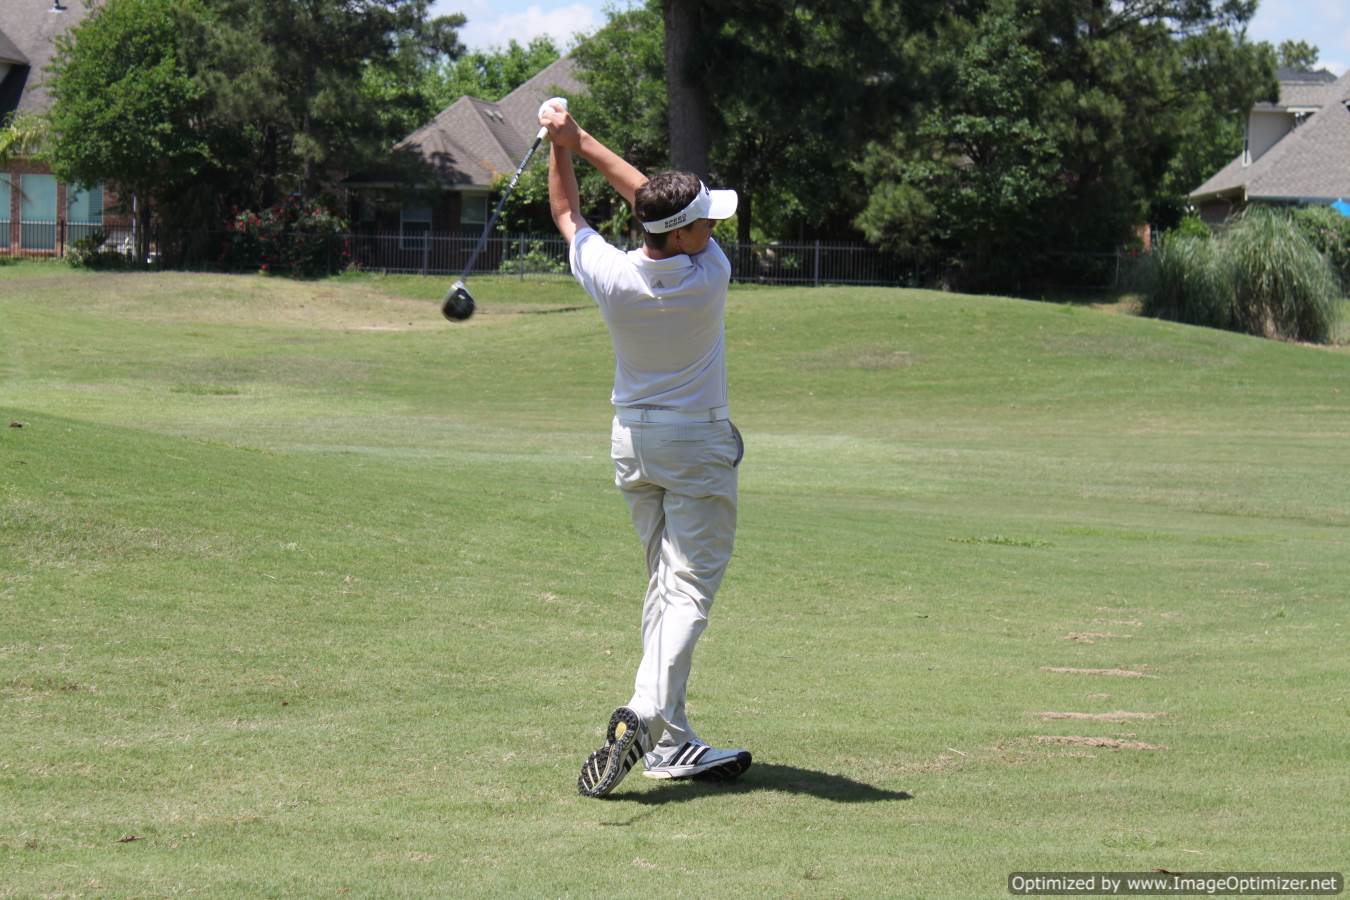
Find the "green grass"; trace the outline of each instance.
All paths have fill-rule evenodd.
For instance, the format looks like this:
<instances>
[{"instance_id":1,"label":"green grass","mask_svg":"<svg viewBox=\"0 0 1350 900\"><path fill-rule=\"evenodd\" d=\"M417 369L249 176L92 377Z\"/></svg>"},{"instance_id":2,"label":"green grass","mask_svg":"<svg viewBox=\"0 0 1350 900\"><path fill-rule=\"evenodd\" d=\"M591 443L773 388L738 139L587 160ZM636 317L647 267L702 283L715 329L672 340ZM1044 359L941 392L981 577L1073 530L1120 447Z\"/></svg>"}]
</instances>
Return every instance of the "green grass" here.
<instances>
[{"instance_id":1,"label":"green grass","mask_svg":"<svg viewBox=\"0 0 1350 900\"><path fill-rule=\"evenodd\" d=\"M605 802L575 796L575 773L614 705L627 699L637 658L642 561L607 459L609 341L599 317L570 282L475 281L482 314L452 327L436 311L443 282L366 276L309 283L252 277L81 274L54 265L0 266L0 426L0 488L0 895L507 895L589 897L643 884L683 896L1003 896L1013 870L1344 870L1350 685L1345 602L1350 560L1350 355L1068 306L885 289L736 289L728 322L733 412L747 439L737 552L697 656L689 703L693 722L708 739L752 748L756 767L732 787L658 783L634 776ZM1045 712L1156 714L1118 721L1042 717ZM1122 750L1044 738L1115 738ZM1049 669L1120 670L1144 677L1056 672Z\"/></svg>"}]
</instances>

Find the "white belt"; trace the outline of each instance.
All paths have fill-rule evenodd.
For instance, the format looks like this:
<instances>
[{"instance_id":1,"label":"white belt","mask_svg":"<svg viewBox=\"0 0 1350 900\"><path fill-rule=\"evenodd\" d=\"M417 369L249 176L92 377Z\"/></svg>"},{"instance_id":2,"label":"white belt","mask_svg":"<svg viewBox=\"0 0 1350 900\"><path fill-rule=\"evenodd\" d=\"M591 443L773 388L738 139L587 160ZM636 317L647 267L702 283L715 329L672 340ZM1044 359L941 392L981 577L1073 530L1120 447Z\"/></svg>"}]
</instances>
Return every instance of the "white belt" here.
<instances>
[{"instance_id":1,"label":"white belt","mask_svg":"<svg viewBox=\"0 0 1350 900\"><path fill-rule=\"evenodd\" d=\"M646 423L665 424L707 423L730 419L729 407L725 405L705 410L691 411L660 409L646 409L631 407L615 407L615 415L621 423L628 424Z\"/></svg>"}]
</instances>

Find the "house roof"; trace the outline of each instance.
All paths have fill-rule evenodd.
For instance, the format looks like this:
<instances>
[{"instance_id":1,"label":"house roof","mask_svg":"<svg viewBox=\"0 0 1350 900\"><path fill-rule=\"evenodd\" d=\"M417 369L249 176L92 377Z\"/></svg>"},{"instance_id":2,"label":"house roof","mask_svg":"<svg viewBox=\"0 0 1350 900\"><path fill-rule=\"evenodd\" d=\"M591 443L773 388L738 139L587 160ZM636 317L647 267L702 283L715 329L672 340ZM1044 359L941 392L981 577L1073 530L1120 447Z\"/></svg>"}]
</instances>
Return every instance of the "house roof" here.
<instances>
[{"instance_id":1,"label":"house roof","mask_svg":"<svg viewBox=\"0 0 1350 900\"><path fill-rule=\"evenodd\" d=\"M1350 71L1335 81L1324 85L1326 93L1320 106L1306 121L1287 134L1257 160L1245 166L1240 155L1189 195L1191 200L1200 201L1222 196L1242 200L1313 200L1328 201L1350 196L1350 105ZM1281 102L1287 100L1282 83Z\"/></svg>"},{"instance_id":2,"label":"house roof","mask_svg":"<svg viewBox=\"0 0 1350 900\"><path fill-rule=\"evenodd\" d=\"M1306 82L1282 82L1279 100L1273 103L1267 102L1257 103L1254 108L1258 110L1283 111L1296 108L1322 107L1331 97L1335 82L1315 81Z\"/></svg>"},{"instance_id":3,"label":"house roof","mask_svg":"<svg viewBox=\"0 0 1350 900\"><path fill-rule=\"evenodd\" d=\"M1286 67L1278 67L1276 73L1276 80L1282 83L1331 83L1337 81L1337 76L1325 68L1314 70Z\"/></svg>"},{"instance_id":4,"label":"house roof","mask_svg":"<svg viewBox=\"0 0 1350 900\"><path fill-rule=\"evenodd\" d=\"M394 146L394 156L412 156L428 168L436 180L451 188L488 188L499 175L512 172L527 150L537 131L536 111L542 102L557 93L572 94L584 92L585 88L576 76L574 60L563 58L549 65L497 103L463 96L426 124Z\"/></svg>"},{"instance_id":5,"label":"house roof","mask_svg":"<svg viewBox=\"0 0 1350 900\"><path fill-rule=\"evenodd\" d=\"M4 0L0 5L0 62L16 63L0 83L0 115L14 110L44 112L51 106L51 99L46 90L47 69L55 52L55 38L79 24L88 15L90 4L82 0L64 0L59 8L50 0ZM18 58L7 59L12 54Z\"/></svg>"},{"instance_id":6,"label":"house roof","mask_svg":"<svg viewBox=\"0 0 1350 900\"><path fill-rule=\"evenodd\" d=\"M5 63L27 65L29 61L1 29L0 31L0 63Z\"/></svg>"}]
</instances>

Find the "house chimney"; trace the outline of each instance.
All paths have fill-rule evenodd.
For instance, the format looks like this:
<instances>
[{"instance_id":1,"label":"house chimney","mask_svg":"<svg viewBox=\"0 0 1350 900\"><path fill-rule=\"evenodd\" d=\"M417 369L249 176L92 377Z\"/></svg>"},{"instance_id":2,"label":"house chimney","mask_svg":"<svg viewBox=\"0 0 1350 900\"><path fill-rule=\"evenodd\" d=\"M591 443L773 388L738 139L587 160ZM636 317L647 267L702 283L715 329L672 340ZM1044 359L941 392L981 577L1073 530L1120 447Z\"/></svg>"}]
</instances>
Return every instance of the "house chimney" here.
<instances>
[{"instance_id":1,"label":"house chimney","mask_svg":"<svg viewBox=\"0 0 1350 900\"><path fill-rule=\"evenodd\" d=\"M67 8L62 6L61 0L53 0L53 4L50 12L64 12Z\"/></svg>"}]
</instances>

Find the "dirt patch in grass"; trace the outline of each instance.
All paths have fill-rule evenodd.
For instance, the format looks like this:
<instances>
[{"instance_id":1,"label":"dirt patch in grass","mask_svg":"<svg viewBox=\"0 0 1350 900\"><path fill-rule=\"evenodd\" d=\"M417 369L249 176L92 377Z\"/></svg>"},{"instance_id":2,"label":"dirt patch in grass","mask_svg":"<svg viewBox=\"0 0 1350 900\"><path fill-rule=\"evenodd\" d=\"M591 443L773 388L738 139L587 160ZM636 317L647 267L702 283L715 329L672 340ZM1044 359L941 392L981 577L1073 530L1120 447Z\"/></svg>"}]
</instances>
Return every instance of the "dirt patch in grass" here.
<instances>
[{"instance_id":1,"label":"dirt patch in grass","mask_svg":"<svg viewBox=\"0 0 1350 900\"><path fill-rule=\"evenodd\" d=\"M1152 719L1164 716L1165 713L1145 712L1116 711L1100 713L1043 711L1037 714L1043 719L1049 720L1057 719L1085 720L1118 723L1129 720Z\"/></svg>"},{"instance_id":2,"label":"dirt patch in grass","mask_svg":"<svg viewBox=\"0 0 1350 900\"><path fill-rule=\"evenodd\" d=\"M1145 750L1161 750L1166 748L1158 745L1154 745L1139 741L1124 740L1113 738L1081 736L1057 736L1036 736L1036 742L1046 744L1058 744L1116 750L1128 749Z\"/></svg>"},{"instance_id":3,"label":"dirt patch in grass","mask_svg":"<svg viewBox=\"0 0 1350 900\"><path fill-rule=\"evenodd\" d=\"M1094 675L1112 677L1139 678L1152 678L1157 677L1139 671L1116 668L1084 668L1062 667L1051 667L1043 666L1040 670L1054 673L1084 675Z\"/></svg>"},{"instance_id":4,"label":"dirt patch in grass","mask_svg":"<svg viewBox=\"0 0 1350 900\"><path fill-rule=\"evenodd\" d=\"M1132 636L1127 634L1124 635L1107 632L1072 632L1064 636L1064 640L1090 644L1095 642L1100 639L1104 639L1127 638Z\"/></svg>"},{"instance_id":5,"label":"dirt patch in grass","mask_svg":"<svg viewBox=\"0 0 1350 900\"><path fill-rule=\"evenodd\" d=\"M938 754L934 759L900 766L901 774L928 773L937 773L945 771L960 764L968 759L968 754L963 755L949 751Z\"/></svg>"}]
</instances>

